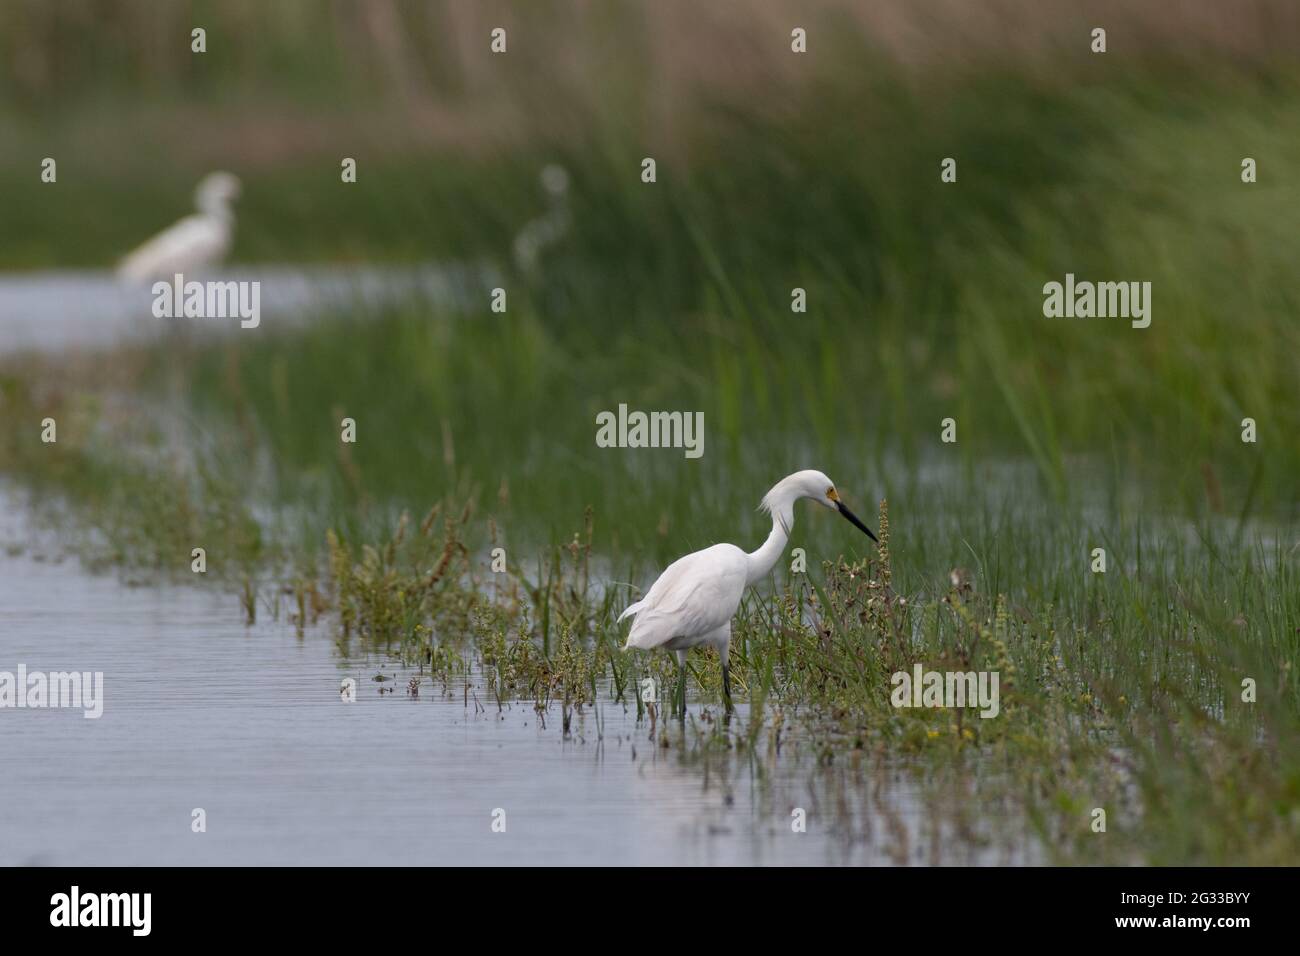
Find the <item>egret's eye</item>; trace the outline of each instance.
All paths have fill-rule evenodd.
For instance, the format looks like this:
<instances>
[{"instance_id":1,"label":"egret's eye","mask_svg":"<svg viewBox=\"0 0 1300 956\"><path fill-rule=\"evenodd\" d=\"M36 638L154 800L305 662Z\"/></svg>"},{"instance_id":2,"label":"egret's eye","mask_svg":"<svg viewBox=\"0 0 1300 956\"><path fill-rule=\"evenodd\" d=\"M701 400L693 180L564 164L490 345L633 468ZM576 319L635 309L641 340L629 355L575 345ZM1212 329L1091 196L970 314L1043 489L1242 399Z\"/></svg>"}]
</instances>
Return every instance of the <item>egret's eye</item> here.
<instances>
[{"instance_id":1,"label":"egret's eye","mask_svg":"<svg viewBox=\"0 0 1300 956\"><path fill-rule=\"evenodd\" d=\"M826 491L826 497L830 500L834 502L838 502L839 498L837 492L833 486Z\"/></svg>"}]
</instances>

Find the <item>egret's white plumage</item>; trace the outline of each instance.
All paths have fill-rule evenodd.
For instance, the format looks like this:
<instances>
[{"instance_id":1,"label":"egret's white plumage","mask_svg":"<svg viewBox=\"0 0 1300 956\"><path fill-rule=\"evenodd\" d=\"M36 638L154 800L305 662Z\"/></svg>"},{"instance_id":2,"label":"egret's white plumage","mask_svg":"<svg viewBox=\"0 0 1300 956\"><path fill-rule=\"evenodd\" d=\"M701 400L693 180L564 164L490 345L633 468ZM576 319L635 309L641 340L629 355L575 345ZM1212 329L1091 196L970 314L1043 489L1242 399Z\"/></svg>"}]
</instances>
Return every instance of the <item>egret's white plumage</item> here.
<instances>
[{"instance_id":1,"label":"egret's white plumage","mask_svg":"<svg viewBox=\"0 0 1300 956\"><path fill-rule=\"evenodd\" d=\"M719 544L683 557L669 565L655 582L643 600L628 607L620 618L635 615L635 619L627 640L627 647L646 649L664 646L672 650L685 649L704 642L727 625L738 607L748 579L749 556L738 547L728 544Z\"/></svg>"},{"instance_id":2,"label":"egret's white plumage","mask_svg":"<svg viewBox=\"0 0 1300 956\"><path fill-rule=\"evenodd\" d=\"M731 620L739 607L744 589L767 575L783 553L793 525L794 502L806 497L840 513L875 540L869 529L842 504L831 480L818 470L804 470L782 479L762 499L761 508L772 515L773 527L762 547L748 553L731 544L719 544L682 557L668 566L641 600L628 606L618 620L635 617L624 649L652 649L661 647L676 652L679 664L684 668L687 649L707 643L718 650L722 663L725 695L730 699L728 669Z\"/></svg>"},{"instance_id":3,"label":"egret's white plumage","mask_svg":"<svg viewBox=\"0 0 1300 956\"><path fill-rule=\"evenodd\" d=\"M513 244L516 264L522 272L530 272L534 270L545 248L557 242L567 233L570 223L570 215L566 198L569 186L569 176L564 167L551 163L543 169L539 177L548 202L548 209L544 215L525 224L516 236Z\"/></svg>"},{"instance_id":4,"label":"egret's white plumage","mask_svg":"<svg viewBox=\"0 0 1300 956\"><path fill-rule=\"evenodd\" d=\"M228 253L233 240L234 220L231 204L240 194L240 181L232 173L214 172L203 179L196 188L195 199L198 212L184 218L149 240L126 256L118 266L118 276L131 281L147 281L171 277L176 274L202 270L220 263Z\"/></svg>"}]
</instances>

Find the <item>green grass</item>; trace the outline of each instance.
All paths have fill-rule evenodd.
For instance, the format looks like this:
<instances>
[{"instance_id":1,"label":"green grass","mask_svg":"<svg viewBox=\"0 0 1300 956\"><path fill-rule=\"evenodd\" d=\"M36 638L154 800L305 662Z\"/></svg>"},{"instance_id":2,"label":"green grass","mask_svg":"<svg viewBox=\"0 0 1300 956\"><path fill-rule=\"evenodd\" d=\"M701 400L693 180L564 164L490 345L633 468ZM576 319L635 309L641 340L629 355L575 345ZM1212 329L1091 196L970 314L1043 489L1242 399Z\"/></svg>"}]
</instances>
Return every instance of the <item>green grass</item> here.
<instances>
[{"instance_id":1,"label":"green grass","mask_svg":"<svg viewBox=\"0 0 1300 956\"><path fill-rule=\"evenodd\" d=\"M783 123L722 114L698 134L689 157L661 157L659 184L638 182L639 145L615 140L527 150L472 166L444 156L393 163L344 188L331 167L251 176L237 259L495 258L508 270L510 233L541 208L534 171L558 155L574 174L573 234L546 259L544 282L508 274L509 312L451 316L422 307L323 321L298 335L265 328L198 355L159 354L160 373L184 362L198 409L220 417L238 406L299 498L292 476L309 472L327 511L349 503L338 468L337 408L358 419L363 439L350 452L371 496L417 509L446 486L490 502L507 478L514 506L532 515L625 510L657 527L660 510L712 536L729 529L777 475L814 463L864 499L888 492L886 461L968 463L993 455L1029 459L1054 498L1080 497L1069 474L1080 457L1099 463L1112 482L1143 491L1159 512L1295 519L1300 409L1294 399L1300 340L1288 220L1275 214L1298 199L1288 169L1298 164L1294 77L1249 80L1234 76L1167 89L1151 78L1098 81L1082 92L987 76L946 94L947 109L924 109L937 95L875 78L867 105L861 89L829 91ZM708 452L702 460L594 448L595 414L618 406L703 411ZM1122 320L1044 319L1041 286L1070 272L1082 278L1147 280L1153 284L1153 325L1137 331ZM181 206L189 183L147 187L153 206L93 183L57 187L73 204L98 204L114 231L168 219L161 199ZM52 214L34 186L15 213L39 237L36 219ZM1238 152L1260 160L1261 183L1241 184ZM129 237L79 230L97 248L126 248ZM959 157L959 183L940 184L937 157ZM940 421L957 419L958 444L939 447ZM789 311L794 286L808 290L808 313ZM1260 443L1242 444L1240 421L1255 418ZM622 529L619 543L646 548L645 532Z\"/></svg>"}]
</instances>

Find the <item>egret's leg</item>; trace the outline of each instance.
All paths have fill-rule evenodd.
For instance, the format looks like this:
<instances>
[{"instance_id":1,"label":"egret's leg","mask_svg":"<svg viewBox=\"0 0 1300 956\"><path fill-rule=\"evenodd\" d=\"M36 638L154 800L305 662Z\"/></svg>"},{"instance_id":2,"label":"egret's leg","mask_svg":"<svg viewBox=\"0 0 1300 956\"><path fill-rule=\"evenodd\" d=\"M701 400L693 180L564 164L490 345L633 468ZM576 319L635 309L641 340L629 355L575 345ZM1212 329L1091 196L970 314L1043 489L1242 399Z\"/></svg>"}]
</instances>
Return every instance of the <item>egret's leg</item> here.
<instances>
[{"instance_id":1,"label":"egret's leg","mask_svg":"<svg viewBox=\"0 0 1300 956\"><path fill-rule=\"evenodd\" d=\"M679 674L677 693L678 713L684 718L686 710L686 674L687 650L680 650L676 652L678 662Z\"/></svg>"},{"instance_id":2,"label":"egret's leg","mask_svg":"<svg viewBox=\"0 0 1300 956\"><path fill-rule=\"evenodd\" d=\"M729 653L730 625L724 629L722 640L719 647L722 671L723 693L726 712L731 714L732 708L732 702L729 672Z\"/></svg>"},{"instance_id":3,"label":"egret's leg","mask_svg":"<svg viewBox=\"0 0 1300 956\"><path fill-rule=\"evenodd\" d=\"M726 713L731 714L732 708L729 663L729 649L731 632L730 621L710 635L709 642L717 651L720 657L723 689L723 696Z\"/></svg>"}]
</instances>

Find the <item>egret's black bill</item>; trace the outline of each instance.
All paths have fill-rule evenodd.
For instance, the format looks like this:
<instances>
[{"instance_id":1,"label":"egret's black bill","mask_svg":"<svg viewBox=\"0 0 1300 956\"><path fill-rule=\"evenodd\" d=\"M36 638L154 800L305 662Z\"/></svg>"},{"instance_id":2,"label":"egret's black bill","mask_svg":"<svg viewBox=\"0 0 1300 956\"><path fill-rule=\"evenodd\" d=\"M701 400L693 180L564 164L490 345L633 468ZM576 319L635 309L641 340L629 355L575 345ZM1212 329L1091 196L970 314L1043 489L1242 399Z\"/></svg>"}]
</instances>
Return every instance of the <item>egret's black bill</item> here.
<instances>
[{"instance_id":1,"label":"egret's black bill","mask_svg":"<svg viewBox=\"0 0 1300 956\"><path fill-rule=\"evenodd\" d=\"M854 525L868 535L874 541L879 543L873 532L855 515L841 502L836 501L836 505L840 513Z\"/></svg>"}]
</instances>

